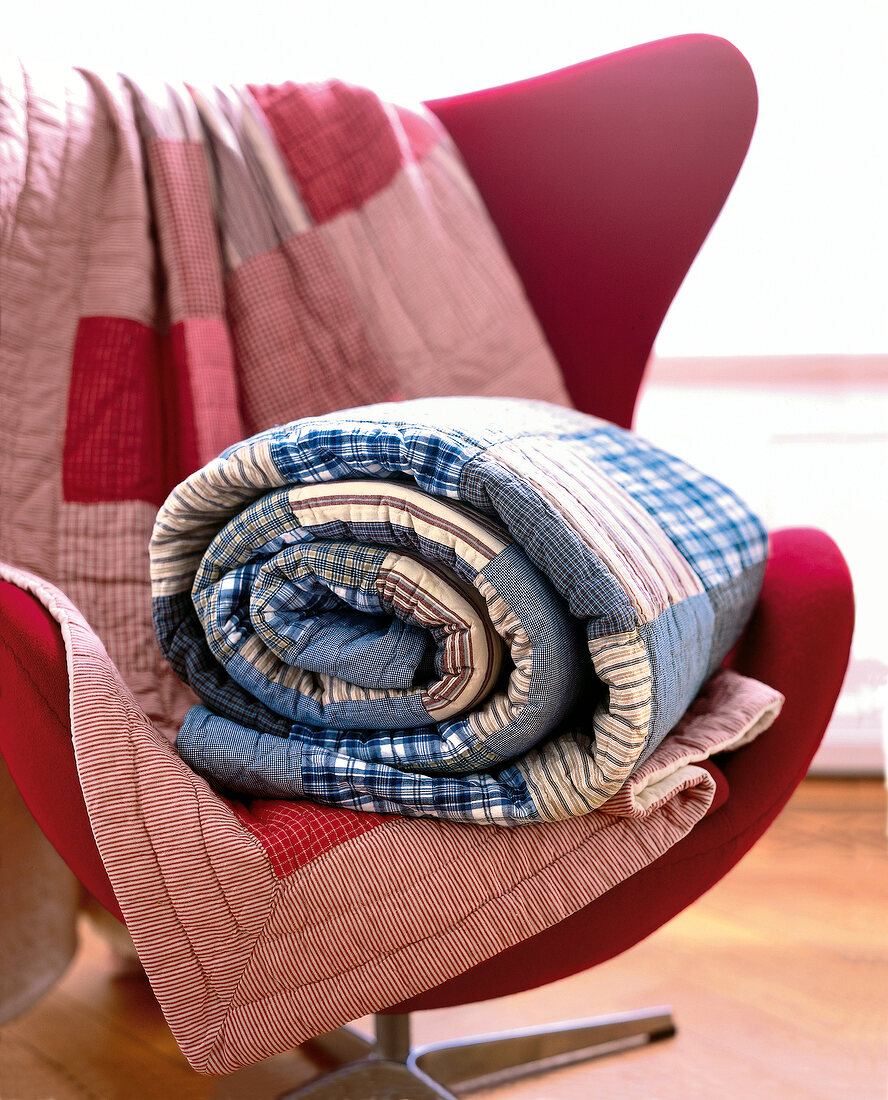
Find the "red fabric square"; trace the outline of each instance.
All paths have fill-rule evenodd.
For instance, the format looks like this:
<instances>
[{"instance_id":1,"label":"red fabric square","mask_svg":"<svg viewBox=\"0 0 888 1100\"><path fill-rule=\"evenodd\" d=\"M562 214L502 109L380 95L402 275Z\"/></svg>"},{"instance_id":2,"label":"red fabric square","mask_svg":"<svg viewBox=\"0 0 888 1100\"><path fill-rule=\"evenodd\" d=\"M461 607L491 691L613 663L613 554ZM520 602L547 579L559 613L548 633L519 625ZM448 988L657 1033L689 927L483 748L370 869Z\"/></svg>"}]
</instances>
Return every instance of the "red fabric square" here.
<instances>
[{"instance_id":1,"label":"red fabric square","mask_svg":"<svg viewBox=\"0 0 888 1100\"><path fill-rule=\"evenodd\" d=\"M284 878L331 849L350 840L391 819L383 815L330 808L303 801L264 800L255 799L247 806L239 802L225 800L240 821L263 845L277 877Z\"/></svg>"},{"instance_id":2,"label":"red fabric square","mask_svg":"<svg viewBox=\"0 0 888 1100\"><path fill-rule=\"evenodd\" d=\"M167 427L176 438L169 441L178 451L176 483L213 459L228 447L246 435L240 412L240 400L229 333L226 324L218 318L189 318L174 325L165 344L168 349L169 390L175 389L178 402L176 417L167 416Z\"/></svg>"},{"instance_id":3,"label":"red fabric square","mask_svg":"<svg viewBox=\"0 0 888 1100\"><path fill-rule=\"evenodd\" d=\"M266 117L279 149L315 223L323 222L346 210L356 209L389 183L409 154L399 146L385 107L374 93L336 81L317 84L248 85L249 89Z\"/></svg>"},{"instance_id":4,"label":"red fabric square","mask_svg":"<svg viewBox=\"0 0 888 1100\"><path fill-rule=\"evenodd\" d=\"M67 502L142 500L159 507L176 484L242 435L227 340L220 337L221 322L193 320L177 325L164 338L142 323L128 318L88 317L80 320L74 347L63 454L63 496ZM200 421L196 428L192 378L203 379L199 393ZM206 380L212 377L218 381L211 396L206 393Z\"/></svg>"},{"instance_id":5,"label":"red fabric square","mask_svg":"<svg viewBox=\"0 0 888 1100\"><path fill-rule=\"evenodd\" d=\"M75 339L63 455L63 499L84 502L140 500L160 506L169 488L164 454L160 380L163 373L161 348L155 331L140 322L126 318L82 317Z\"/></svg>"}]
</instances>

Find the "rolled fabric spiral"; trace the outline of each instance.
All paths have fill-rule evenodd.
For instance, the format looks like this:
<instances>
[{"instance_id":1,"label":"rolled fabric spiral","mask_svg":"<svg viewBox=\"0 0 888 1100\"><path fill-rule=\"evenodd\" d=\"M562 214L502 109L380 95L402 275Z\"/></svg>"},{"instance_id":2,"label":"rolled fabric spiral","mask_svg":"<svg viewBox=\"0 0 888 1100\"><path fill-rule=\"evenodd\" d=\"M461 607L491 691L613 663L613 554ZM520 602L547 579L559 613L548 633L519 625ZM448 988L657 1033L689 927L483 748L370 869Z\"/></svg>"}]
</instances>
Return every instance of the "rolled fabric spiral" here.
<instances>
[{"instance_id":1,"label":"rolled fabric spiral","mask_svg":"<svg viewBox=\"0 0 888 1100\"><path fill-rule=\"evenodd\" d=\"M235 446L175 489L158 514L151 546L153 611L160 649L203 701L187 713L176 744L191 767L232 791L268 798L305 798L348 808L499 824L531 823L584 814L605 804L671 731L738 636L758 595L768 548L764 528L730 490L621 428L557 405L502 398L438 398L357 408L276 427Z\"/></svg>"}]
</instances>

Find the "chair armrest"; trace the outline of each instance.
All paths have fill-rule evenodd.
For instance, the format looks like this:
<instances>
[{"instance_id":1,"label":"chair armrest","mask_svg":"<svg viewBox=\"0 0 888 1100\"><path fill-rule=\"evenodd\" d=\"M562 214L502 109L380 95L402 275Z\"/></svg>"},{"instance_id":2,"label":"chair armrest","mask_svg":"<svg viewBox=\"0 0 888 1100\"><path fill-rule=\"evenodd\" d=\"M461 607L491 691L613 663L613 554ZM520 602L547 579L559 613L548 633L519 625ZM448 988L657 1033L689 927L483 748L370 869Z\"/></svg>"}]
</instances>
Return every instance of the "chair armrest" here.
<instances>
[{"instance_id":1,"label":"chair armrest","mask_svg":"<svg viewBox=\"0 0 888 1100\"><path fill-rule=\"evenodd\" d=\"M25 591L6 581L0 583L0 750L26 805L46 836L83 885L114 915L123 919L94 839L78 777L71 735L66 654L59 625L40 602Z\"/></svg>"},{"instance_id":2,"label":"chair armrest","mask_svg":"<svg viewBox=\"0 0 888 1100\"><path fill-rule=\"evenodd\" d=\"M761 595L749 625L728 661L738 671L768 683L787 697L779 719L762 737L742 751L720 761L731 787L730 807L736 812L745 799L757 804L772 802L772 820L807 770L829 723L848 665L854 621L853 585L846 561L833 540L825 532L808 528L790 528L771 533L771 551Z\"/></svg>"}]
</instances>

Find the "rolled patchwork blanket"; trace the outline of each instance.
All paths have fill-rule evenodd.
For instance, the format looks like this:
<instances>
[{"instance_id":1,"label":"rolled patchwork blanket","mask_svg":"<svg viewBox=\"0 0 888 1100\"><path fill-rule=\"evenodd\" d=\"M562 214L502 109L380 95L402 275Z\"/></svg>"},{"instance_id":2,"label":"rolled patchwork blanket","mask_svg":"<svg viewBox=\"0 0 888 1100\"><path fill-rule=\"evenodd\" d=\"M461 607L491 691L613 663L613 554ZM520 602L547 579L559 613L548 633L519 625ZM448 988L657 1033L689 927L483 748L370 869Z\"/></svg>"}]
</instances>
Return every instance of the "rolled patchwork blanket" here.
<instances>
[{"instance_id":1,"label":"rolled patchwork blanket","mask_svg":"<svg viewBox=\"0 0 888 1100\"><path fill-rule=\"evenodd\" d=\"M762 525L730 490L623 429L584 414L542 402L492 398L434 398L356 408L275 427L227 450L173 491L158 514L150 549L154 619L161 650L203 702L188 711L176 745L192 768L232 791L263 797L304 798L339 807L505 825L555 820L588 812L606 803L669 733L737 638L759 593L768 541Z\"/></svg>"}]
</instances>

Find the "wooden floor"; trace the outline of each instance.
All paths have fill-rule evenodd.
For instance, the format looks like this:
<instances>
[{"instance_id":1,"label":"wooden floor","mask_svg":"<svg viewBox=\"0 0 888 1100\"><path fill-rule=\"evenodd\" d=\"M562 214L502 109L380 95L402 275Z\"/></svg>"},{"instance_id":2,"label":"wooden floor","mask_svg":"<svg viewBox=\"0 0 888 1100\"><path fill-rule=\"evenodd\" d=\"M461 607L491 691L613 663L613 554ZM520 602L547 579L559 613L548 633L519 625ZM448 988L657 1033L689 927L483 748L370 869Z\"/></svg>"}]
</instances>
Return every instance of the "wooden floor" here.
<instances>
[{"instance_id":1,"label":"wooden floor","mask_svg":"<svg viewBox=\"0 0 888 1100\"><path fill-rule=\"evenodd\" d=\"M644 1049L566 1068L473 1095L482 1100L587 1100L591 1097L683 1100L884 1098L888 1087L888 891L884 788L879 781L808 779L774 827L745 860L703 899L636 948L596 969L538 991L480 1005L417 1015L413 1033L417 1042L671 1002L679 1027L678 1037ZM192 1072L178 1051L143 979L118 975L106 944L85 928L81 951L67 975L40 1005L0 1030L0 1100L267 1100L312 1078L314 1068L299 1052L278 1057L224 1079L203 1078Z\"/></svg>"}]
</instances>

